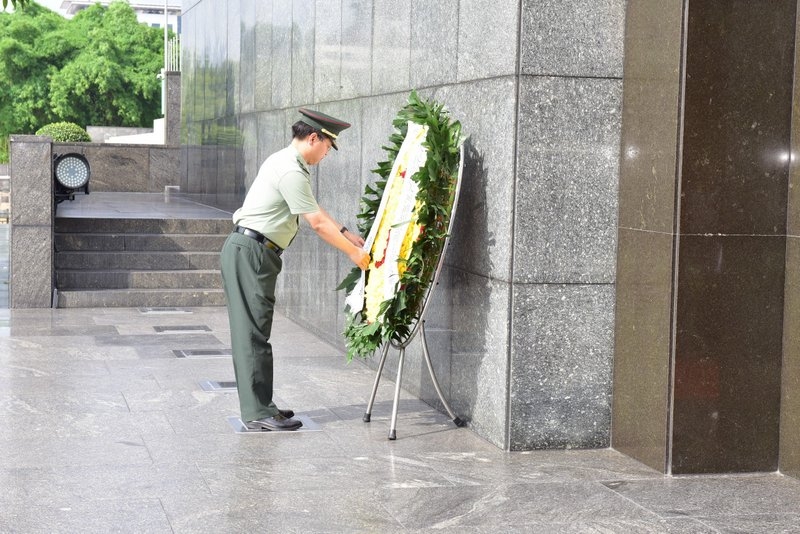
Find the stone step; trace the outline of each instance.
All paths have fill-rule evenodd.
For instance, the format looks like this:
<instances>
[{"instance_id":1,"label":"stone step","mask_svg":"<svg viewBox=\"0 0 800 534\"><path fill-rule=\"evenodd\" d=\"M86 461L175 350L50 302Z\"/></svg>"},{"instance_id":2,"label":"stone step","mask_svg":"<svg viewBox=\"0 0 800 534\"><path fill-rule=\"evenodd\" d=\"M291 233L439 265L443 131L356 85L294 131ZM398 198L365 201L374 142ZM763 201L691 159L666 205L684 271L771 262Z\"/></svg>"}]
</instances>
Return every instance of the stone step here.
<instances>
[{"instance_id":1,"label":"stone step","mask_svg":"<svg viewBox=\"0 0 800 534\"><path fill-rule=\"evenodd\" d=\"M75 252L56 252L55 257L55 267L57 271L63 269L86 270L188 270L192 269L209 270L220 270L220 257L219 252L107 252L93 251L77 251Z\"/></svg>"},{"instance_id":2,"label":"stone step","mask_svg":"<svg viewBox=\"0 0 800 534\"><path fill-rule=\"evenodd\" d=\"M115 307L220 306L225 304L220 272L220 251L233 225L229 219L173 219L63 218L57 217L55 221L55 263L58 307Z\"/></svg>"},{"instance_id":3,"label":"stone step","mask_svg":"<svg viewBox=\"0 0 800 534\"><path fill-rule=\"evenodd\" d=\"M57 308L120 307L182 307L225 306L224 292L220 289L109 289L107 290L57 291Z\"/></svg>"},{"instance_id":4,"label":"stone step","mask_svg":"<svg viewBox=\"0 0 800 534\"><path fill-rule=\"evenodd\" d=\"M62 290L138 289L220 289L222 285L221 273L217 270L181 270L159 271L95 270L75 270L59 269L56 273L57 287Z\"/></svg>"},{"instance_id":5,"label":"stone step","mask_svg":"<svg viewBox=\"0 0 800 534\"><path fill-rule=\"evenodd\" d=\"M231 219L160 219L122 218L89 218L55 217L54 233L73 234L77 233L102 234L210 234L227 235L233 229Z\"/></svg>"},{"instance_id":6,"label":"stone step","mask_svg":"<svg viewBox=\"0 0 800 534\"><path fill-rule=\"evenodd\" d=\"M56 233L55 238L55 246L57 252L84 251L111 252L116 251L178 251L201 252L220 252L228 234L204 234L200 233L180 234L159 234L127 233L120 234L94 233Z\"/></svg>"}]
</instances>

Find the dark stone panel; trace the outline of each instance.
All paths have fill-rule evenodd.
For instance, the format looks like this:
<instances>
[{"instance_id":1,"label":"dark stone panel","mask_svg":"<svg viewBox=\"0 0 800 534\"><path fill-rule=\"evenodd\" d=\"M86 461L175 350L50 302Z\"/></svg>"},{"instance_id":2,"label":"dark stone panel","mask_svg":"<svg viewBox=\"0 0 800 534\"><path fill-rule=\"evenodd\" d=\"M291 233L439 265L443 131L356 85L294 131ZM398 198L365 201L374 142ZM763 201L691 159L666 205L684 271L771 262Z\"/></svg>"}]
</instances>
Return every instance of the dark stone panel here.
<instances>
[{"instance_id":1,"label":"dark stone panel","mask_svg":"<svg viewBox=\"0 0 800 534\"><path fill-rule=\"evenodd\" d=\"M780 432L780 470L785 473L800 477L800 417L800 239L791 237L787 241L784 314L782 385Z\"/></svg>"},{"instance_id":2,"label":"dark stone panel","mask_svg":"<svg viewBox=\"0 0 800 534\"><path fill-rule=\"evenodd\" d=\"M784 310L783 356L780 434L780 471L800 478L800 432L796 432L800 425L800 241L797 237L800 233L800 168L796 155L800 152L800 72L795 71L792 119L791 154L790 170L787 209L787 237L785 279ZM800 35L800 24L795 31L796 43Z\"/></svg>"},{"instance_id":3,"label":"dark stone panel","mask_svg":"<svg viewBox=\"0 0 800 534\"><path fill-rule=\"evenodd\" d=\"M672 470L676 473L769 471L777 469L784 292L785 237L764 236L682 236L680 242L676 318L674 378Z\"/></svg>"},{"instance_id":4,"label":"dark stone panel","mask_svg":"<svg viewBox=\"0 0 800 534\"><path fill-rule=\"evenodd\" d=\"M619 182L619 227L673 233L675 225L675 193L677 170L677 148L679 125L679 101L683 11L681 2L664 2L660 0L629 0L627 5L625 41L620 169Z\"/></svg>"},{"instance_id":5,"label":"dark stone panel","mask_svg":"<svg viewBox=\"0 0 800 534\"><path fill-rule=\"evenodd\" d=\"M669 402L668 397L671 345L673 236L669 234L641 231L621 228L618 235L619 245L617 269L614 354L612 424L612 447L662 472L666 471Z\"/></svg>"},{"instance_id":6,"label":"dark stone panel","mask_svg":"<svg viewBox=\"0 0 800 534\"><path fill-rule=\"evenodd\" d=\"M792 89L796 0L774 0L767 10L761 2L689 2L685 100L683 164L681 200L681 232L688 233L783 234L786 222L786 205Z\"/></svg>"}]
</instances>

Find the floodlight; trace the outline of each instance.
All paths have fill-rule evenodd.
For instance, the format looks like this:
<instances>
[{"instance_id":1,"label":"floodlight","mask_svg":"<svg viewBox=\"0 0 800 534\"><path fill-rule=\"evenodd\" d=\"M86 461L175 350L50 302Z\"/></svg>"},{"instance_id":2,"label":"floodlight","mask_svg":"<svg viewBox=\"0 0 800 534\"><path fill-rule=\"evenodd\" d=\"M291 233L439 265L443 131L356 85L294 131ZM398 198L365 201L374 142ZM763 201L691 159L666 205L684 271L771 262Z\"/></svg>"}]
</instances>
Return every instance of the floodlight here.
<instances>
[{"instance_id":1,"label":"floodlight","mask_svg":"<svg viewBox=\"0 0 800 534\"><path fill-rule=\"evenodd\" d=\"M55 199L57 204L65 200L74 200L74 192L82 190L85 194L89 194L88 184L90 177L90 167L88 161L82 154L74 153L55 155L54 163L55 191Z\"/></svg>"}]
</instances>

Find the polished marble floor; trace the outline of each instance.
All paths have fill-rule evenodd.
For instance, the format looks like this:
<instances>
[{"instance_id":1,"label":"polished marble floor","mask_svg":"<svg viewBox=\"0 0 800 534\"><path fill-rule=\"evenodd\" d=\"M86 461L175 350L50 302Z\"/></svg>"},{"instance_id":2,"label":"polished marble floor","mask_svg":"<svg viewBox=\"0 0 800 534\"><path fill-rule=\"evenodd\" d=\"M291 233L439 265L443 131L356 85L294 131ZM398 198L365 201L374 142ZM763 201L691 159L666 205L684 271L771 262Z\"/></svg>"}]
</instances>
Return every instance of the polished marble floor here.
<instances>
[{"instance_id":1,"label":"polished marble floor","mask_svg":"<svg viewBox=\"0 0 800 534\"><path fill-rule=\"evenodd\" d=\"M361 421L375 374L359 361L347 365L343 354L280 315L276 320L274 332L277 402L316 422L318 430L292 433L236 433L228 419L239 415L236 394L228 390L207 391L203 383L233 381L229 330L225 308L154 309L110 308L102 309L0 310L0 532L144 532L148 533L241 532L388 532L504 533L509 532L627 533L800 532L800 480L775 474L668 478L612 450L503 452L465 428L456 428L444 415L405 394L400 406L397 441L387 440L393 384L382 380L371 423Z\"/></svg>"},{"instance_id":2,"label":"polished marble floor","mask_svg":"<svg viewBox=\"0 0 800 534\"><path fill-rule=\"evenodd\" d=\"M0 291L0 373L0 533L96 533L119 532L166 533L388 533L411 532L478 533L641 533L800 533L800 480L774 473L733 476L666 477L612 450L503 452L465 428L456 428L446 416L406 394L401 403L396 441L387 440L394 384L383 379L369 425L361 421L375 373L359 362L347 364L342 353L280 315L276 319L273 337L276 359L276 398L280 406L290 408L315 425L308 431L289 433L237 433L233 422L238 414L237 394L231 388L230 335L225 308L147 309L130 308L7 310L7 282ZM155 195L114 197L94 194L60 206L58 216L163 217L231 216L192 201ZM7 276L8 227L0 225L0 282Z\"/></svg>"}]
</instances>

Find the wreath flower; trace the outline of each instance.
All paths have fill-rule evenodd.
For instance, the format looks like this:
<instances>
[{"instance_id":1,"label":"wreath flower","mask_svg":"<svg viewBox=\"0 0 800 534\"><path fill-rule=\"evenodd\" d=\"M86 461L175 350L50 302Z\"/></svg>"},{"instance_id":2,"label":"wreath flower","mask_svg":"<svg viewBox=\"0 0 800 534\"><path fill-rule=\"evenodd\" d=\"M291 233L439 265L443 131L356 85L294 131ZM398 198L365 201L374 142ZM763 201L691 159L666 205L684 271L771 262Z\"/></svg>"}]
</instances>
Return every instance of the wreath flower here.
<instances>
[{"instance_id":1,"label":"wreath flower","mask_svg":"<svg viewBox=\"0 0 800 534\"><path fill-rule=\"evenodd\" d=\"M389 137L389 146L383 146L388 158L372 171L380 177L374 184L366 186L358 216L358 227L362 235L369 235L365 247L369 247L371 262L365 274L355 267L338 287L347 291L345 338L348 358L369 356L383 344L390 341L401 343L408 339L414 324L419 318L446 239L458 177L460 147L463 142L460 123L452 120L442 104L421 99L416 92L412 91L404 108L400 110L393 122L396 131Z\"/></svg>"}]
</instances>

